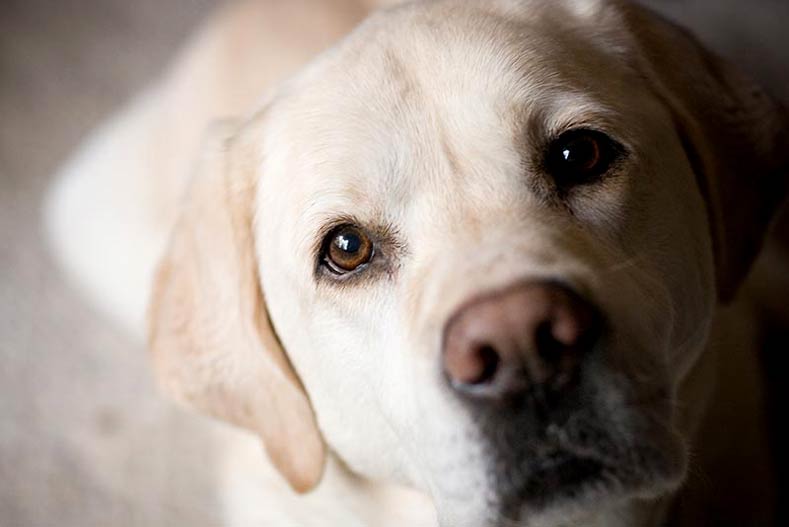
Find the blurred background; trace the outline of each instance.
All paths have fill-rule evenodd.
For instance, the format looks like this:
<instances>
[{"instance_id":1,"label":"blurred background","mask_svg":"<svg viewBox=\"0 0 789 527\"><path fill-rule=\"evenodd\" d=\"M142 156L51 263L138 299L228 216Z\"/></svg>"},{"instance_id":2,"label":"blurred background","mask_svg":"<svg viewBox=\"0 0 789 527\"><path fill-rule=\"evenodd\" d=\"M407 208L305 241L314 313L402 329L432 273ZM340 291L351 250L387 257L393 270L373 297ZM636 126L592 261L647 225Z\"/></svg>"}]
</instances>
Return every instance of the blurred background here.
<instances>
[{"instance_id":1,"label":"blurred background","mask_svg":"<svg viewBox=\"0 0 789 527\"><path fill-rule=\"evenodd\" d=\"M151 81L158 77L189 34L218 3L205 0L0 0L0 525L4 527L41 526L220 526L212 480L214 468L205 420L182 412L159 399L148 371L144 347L103 318L66 283L46 250L40 220L41 199L53 173L89 132ZM774 94L789 104L789 0L653 0L645 2L694 30L704 42L763 82Z\"/></svg>"}]
</instances>

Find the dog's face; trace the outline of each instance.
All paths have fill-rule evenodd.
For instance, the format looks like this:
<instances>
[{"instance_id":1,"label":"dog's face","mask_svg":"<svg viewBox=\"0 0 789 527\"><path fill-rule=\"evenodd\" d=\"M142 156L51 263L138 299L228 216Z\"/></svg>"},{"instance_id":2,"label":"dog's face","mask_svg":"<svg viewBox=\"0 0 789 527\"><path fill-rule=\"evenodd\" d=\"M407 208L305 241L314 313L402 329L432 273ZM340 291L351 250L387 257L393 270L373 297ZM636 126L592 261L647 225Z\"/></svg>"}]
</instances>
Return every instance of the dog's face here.
<instances>
[{"instance_id":1,"label":"dog's face","mask_svg":"<svg viewBox=\"0 0 789 527\"><path fill-rule=\"evenodd\" d=\"M210 222L211 211L181 220L155 296L153 342L165 379L196 406L260 432L274 461L297 486L309 487L320 475L322 441L356 472L367 477L405 482L430 493L445 525L497 525L506 521L561 521L610 509L626 499L651 498L675 488L685 474L687 438L676 408L677 389L703 348L717 294L739 278L737 239L715 239L720 203L721 159L708 147L713 141L682 88L677 88L643 50L668 34L668 26L655 20L643 42L630 31L651 15L607 2L436 2L409 6L374 16L345 41L283 87L273 101L233 139L219 164L225 197L198 188L193 194L230 208L223 231L209 225L200 232L189 222ZM189 284L173 285L185 258L177 236L187 227L203 249L186 257L192 261L234 255L230 264L199 264ZM173 330L208 324L221 335L190 334L191 357L173 356ZM201 298L219 307L184 323L161 322ZM183 362L202 354L200 372L184 385ZM191 290L230 280L213 301ZM205 341L229 340L236 343L207 353ZM210 243L226 231L233 242ZM278 422L279 433L256 421ZM238 287L257 290L236 299ZM687 61L703 62L697 48ZM751 222L761 231L767 218Z\"/></svg>"}]
</instances>

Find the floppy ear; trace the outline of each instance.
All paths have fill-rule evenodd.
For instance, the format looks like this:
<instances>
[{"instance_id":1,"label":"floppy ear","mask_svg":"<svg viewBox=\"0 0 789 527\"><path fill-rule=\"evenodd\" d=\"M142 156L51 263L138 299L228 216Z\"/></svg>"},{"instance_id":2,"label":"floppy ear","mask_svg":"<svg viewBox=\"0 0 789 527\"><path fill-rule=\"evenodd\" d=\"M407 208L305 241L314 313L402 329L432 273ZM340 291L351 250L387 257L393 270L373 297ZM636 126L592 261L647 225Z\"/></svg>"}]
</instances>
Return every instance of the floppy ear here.
<instances>
[{"instance_id":1,"label":"floppy ear","mask_svg":"<svg viewBox=\"0 0 789 527\"><path fill-rule=\"evenodd\" d=\"M212 132L191 182L169 245L161 262L154 285L150 310L150 347L157 375L164 387L177 399L213 416L251 430L260 436L271 460L295 490L302 492L312 489L322 477L325 451L308 398L279 343L268 318L257 269L252 225L257 157L255 146L243 144L243 133L231 136L232 125L223 125Z\"/></svg>"},{"instance_id":2,"label":"floppy ear","mask_svg":"<svg viewBox=\"0 0 789 527\"><path fill-rule=\"evenodd\" d=\"M660 96L670 107L707 204L716 264L716 277L719 301L726 302L734 296L740 283L745 277L760 248L771 218L785 196L789 179L789 116L786 109L772 99L759 87L722 60L703 48L689 33L644 8L633 5L624 7L625 21L641 52L639 68Z\"/></svg>"}]
</instances>

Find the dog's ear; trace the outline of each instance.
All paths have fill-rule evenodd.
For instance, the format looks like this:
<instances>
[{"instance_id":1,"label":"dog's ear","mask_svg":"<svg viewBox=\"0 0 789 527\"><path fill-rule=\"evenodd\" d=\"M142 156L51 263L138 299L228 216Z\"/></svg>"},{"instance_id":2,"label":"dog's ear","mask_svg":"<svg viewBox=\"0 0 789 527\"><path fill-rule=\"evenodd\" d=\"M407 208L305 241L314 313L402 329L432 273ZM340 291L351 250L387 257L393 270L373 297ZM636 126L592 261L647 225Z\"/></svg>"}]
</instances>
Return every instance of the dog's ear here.
<instances>
[{"instance_id":1,"label":"dog's ear","mask_svg":"<svg viewBox=\"0 0 789 527\"><path fill-rule=\"evenodd\" d=\"M718 57L703 48L692 35L644 8L630 5L623 7L625 22L640 49L638 66L658 94L670 107L707 204L715 257L718 296L721 303L730 300L747 273L760 248L771 218L785 196L789 179L789 115L786 109L772 99L759 87Z\"/></svg>"},{"instance_id":2,"label":"dog's ear","mask_svg":"<svg viewBox=\"0 0 789 527\"><path fill-rule=\"evenodd\" d=\"M252 226L255 189L256 146L244 143L244 132L233 135L234 125L222 124L211 131L183 203L183 207L158 271L153 290L149 314L149 340L156 374L164 388L177 399L213 416L251 430L261 437L269 457L295 490L302 492L312 489L321 478L325 459L325 450L309 400L279 343L268 318L257 269Z\"/></svg>"}]
</instances>

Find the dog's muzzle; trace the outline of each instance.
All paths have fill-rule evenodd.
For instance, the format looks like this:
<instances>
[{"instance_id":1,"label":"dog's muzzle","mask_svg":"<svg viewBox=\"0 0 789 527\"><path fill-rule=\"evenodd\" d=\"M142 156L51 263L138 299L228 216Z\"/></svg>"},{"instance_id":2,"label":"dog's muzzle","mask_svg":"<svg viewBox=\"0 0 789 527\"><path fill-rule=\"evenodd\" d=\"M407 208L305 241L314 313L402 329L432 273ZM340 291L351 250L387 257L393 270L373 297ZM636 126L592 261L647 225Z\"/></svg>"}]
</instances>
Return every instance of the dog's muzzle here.
<instances>
[{"instance_id":1,"label":"dog's muzzle","mask_svg":"<svg viewBox=\"0 0 789 527\"><path fill-rule=\"evenodd\" d=\"M597 455L605 450L605 440L586 440L594 436L602 438L604 434L578 422L589 422L587 418L595 409L588 396L585 375L590 376L587 366L600 347L605 328L604 318L597 308L571 289L559 283L541 281L520 283L473 299L460 307L446 323L441 358L443 371L451 391L464 402L487 441L490 477L502 502L496 506L513 514L524 504L537 510L561 498L575 495L609 471L607 455ZM588 433L588 437L579 441L573 440Z\"/></svg>"}]
</instances>

